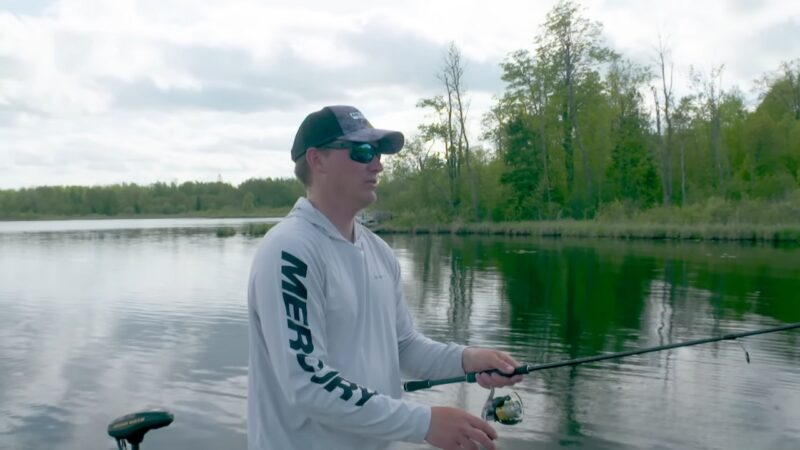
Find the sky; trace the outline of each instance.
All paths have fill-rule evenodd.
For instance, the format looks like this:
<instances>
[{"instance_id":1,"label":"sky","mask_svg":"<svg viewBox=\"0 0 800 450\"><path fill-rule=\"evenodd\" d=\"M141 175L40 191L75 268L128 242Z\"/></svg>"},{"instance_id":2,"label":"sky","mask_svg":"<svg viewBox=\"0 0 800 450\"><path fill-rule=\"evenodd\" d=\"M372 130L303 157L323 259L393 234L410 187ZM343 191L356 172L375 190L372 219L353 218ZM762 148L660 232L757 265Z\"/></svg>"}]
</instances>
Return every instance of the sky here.
<instances>
[{"instance_id":1,"label":"sky","mask_svg":"<svg viewBox=\"0 0 800 450\"><path fill-rule=\"evenodd\" d=\"M480 132L480 119L504 89L499 64L513 51L532 48L546 15L556 0L418 0L396 1L138 0L0 0L0 190L45 185L92 185L219 180L237 184L249 178L293 177L289 151L298 125L308 113L333 103L357 106L375 127L400 130L410 139L427 115L415 106L419 99L443 92L436 75L449 42L454 42L464 54L469 101L469 128L475 142ZM724 63L723 89L737 87L754 103L754 80L778 68L781 62L800 58L800 2L793 0L582 0L583 15L602 24L605 44L635 62L652 66L660 35L671 49L676 94L688 93L690 66L705 72Z\"/></svg>"}]
</instances>

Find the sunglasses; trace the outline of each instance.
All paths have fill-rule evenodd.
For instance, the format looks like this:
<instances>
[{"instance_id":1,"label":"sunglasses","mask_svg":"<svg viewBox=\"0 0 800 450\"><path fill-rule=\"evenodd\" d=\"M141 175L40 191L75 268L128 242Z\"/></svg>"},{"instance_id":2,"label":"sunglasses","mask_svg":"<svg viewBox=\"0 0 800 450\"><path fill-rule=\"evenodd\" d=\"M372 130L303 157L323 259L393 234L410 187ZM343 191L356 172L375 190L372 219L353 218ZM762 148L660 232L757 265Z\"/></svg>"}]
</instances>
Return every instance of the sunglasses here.
<instances>
[{"instance_id":1,"label":"sunglasses","mask_svg":"<svg viewBox=\"0 0 800 450\"><path fill-rule=\"evenodd\" d=\"M375 157L380 155L381 153L376 145L366 142L362 143L356 142L338 141L334 141L325 145L321 148L332 149L348 149L350 159L358 163L367 164L371 162Z\"/></svg>"}]
</instances>

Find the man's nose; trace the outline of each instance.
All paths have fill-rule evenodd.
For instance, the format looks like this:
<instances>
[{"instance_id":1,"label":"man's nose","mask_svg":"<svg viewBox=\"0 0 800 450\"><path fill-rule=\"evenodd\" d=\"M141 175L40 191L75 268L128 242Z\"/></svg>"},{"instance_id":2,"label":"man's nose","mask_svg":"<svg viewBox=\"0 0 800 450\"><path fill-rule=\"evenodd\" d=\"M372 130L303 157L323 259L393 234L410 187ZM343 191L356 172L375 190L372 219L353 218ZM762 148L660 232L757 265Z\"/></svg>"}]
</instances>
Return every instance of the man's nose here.
<instances>
[{"instance_id":1,"label":"man's nose","mask_svg":"<svg viewBox=\"0 0 800 450\"><path fill-rule=\"evenodd\" d=\"M373 159L368 165L368 169L371 171L378 172L382 172L383 168L383 166L381 162L381 154L376 154Z\"/></svg>"}]
</instances>

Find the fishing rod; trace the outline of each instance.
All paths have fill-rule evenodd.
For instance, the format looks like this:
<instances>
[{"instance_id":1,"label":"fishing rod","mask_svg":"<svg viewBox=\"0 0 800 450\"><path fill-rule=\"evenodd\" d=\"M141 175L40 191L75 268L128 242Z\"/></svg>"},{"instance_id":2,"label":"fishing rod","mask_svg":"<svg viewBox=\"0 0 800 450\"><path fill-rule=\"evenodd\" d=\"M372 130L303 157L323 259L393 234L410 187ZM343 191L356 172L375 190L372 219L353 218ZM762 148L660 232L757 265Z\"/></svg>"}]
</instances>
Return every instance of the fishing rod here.
<instances>
[{"instance_id":1,"label":"fishing rod","mask_svg":"<svg viewBox=\"0 0 800 450\"><path fill-rule=\"evenodd\" d=\"M537 365L522 365L515 368L514 372L510 374L501 372L497 369L481 372L471 372L463 376L440 379L433 379L405 382L403 388L407 393L442 385L465 382L472 383L476 382L476 376L480 373L499 373L506 376L523 375L536 371L568 366L574 366L582 364L630 356L682 347L692 346L726 340L735 340L739 338L800 328L800 322L781 326L746 332L725 334L721 336L694 340L608 354ZM748 364L749 362L749 355L745 349Z\"/></svg>"},{"instance_id":2,"label":"fishing rod","mask_svg":"<svg viewBox=\"0 0 800 450\"><path fill-rule=\"evenodd\" d=\"M734 340L744 337L800 328L800 322L776 327L747 332L727 334L722 336L695 340L641 349L538 365L523 365L515 368L513 375L521 375L541 370L567 366L573 366L593 362L653 352L726 340ZM137 412L120 417L111 422L108 427L108 434L117 441L118 450L127 449L127 443L131 444L133 450L137 450L147 431L167 426L172 423L174 417L172 413L162 410L150 410ZM495 389L492 388L481 412L481 418L487 421L492 421L507 425L514 425L522 422L523 410L522 399L515 393L499 397L494 396ZM503 373L496 369L484 372L472 372L460 377L432 380L412 381L404 383L404 391L411 392L446 384L465 382L474 383L478 373ZM747 360L749 363L749 355L746 349ZM513 374L503 374L509 376Z\"/></svg>"}]
</instances>

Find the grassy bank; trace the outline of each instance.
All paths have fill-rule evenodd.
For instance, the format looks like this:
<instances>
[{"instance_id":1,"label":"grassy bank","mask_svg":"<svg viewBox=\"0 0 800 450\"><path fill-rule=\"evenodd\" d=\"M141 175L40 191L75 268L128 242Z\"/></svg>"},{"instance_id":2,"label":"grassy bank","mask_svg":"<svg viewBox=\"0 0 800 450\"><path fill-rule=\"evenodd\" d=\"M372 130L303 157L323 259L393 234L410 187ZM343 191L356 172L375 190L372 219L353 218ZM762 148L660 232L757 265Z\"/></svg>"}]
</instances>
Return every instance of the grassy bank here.
<instances>
[{"instance_id":1,"label":"grassy bank","mask_svg":"<svg viewBox=\"0 0 800 450\"><path fill-rule=\"evenodd\" d=\"M571 220L496 222L471 223L458 221L448 224L439 224L412 214L402 215L393 221L382 224L375 230L381 233L446 234L460 234L592 238L668 240L689 240L800 243L800 193L782 201L770 202L747 200L733 201L712 197L700 202L683 206L655 207L644 211L617 201L603 205L595 218L590 220Z\"/></svg>"},{"instance_id":2,"label":"grassy bank","mask_svg":"<svg viewBox=\"0 0 800 450\"><path fill-rule=\"evenodd\" d=\"M461 223L445 225L411 226L388 223L375 228L375 232L382 233L489 235L556 237L665 240L693 240L800 243L800 225L720 224L666 224L644 223L614 223L594 221L537 221L494 223Z\"/></svg>"},{"instance_id":3,"label":"grassy bank","mask_svg":"<svg viewBox=\"0 0 800 450\"><path fill-rule=\"evenodd\" d=\"M238 227L221 227L216 229L216 236L222 238L235 236L237 233L249 237L261 237L271 228L276 224L274 223L249 223L237 228Z\"/></svg>"}]
</instances>

